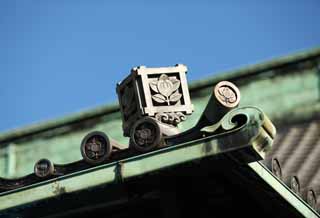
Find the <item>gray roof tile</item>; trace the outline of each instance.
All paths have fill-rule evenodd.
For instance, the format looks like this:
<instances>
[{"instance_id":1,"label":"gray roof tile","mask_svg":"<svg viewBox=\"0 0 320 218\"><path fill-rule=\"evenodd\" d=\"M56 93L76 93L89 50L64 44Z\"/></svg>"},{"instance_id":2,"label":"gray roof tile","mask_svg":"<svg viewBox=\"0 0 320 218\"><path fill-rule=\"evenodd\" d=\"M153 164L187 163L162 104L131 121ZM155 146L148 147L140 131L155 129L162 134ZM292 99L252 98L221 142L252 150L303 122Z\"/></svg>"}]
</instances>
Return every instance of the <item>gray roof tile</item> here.
<instances>
[{"instance_id":1,"label":"gray roof tile","mask_svg":"<svg viewBox=\"0 0 320 218\"><path fill-rule=\"evenodd\" d=\"M310 122L291 125L290 126L278 127L279 132L272 149L265 159L264 163L272 170L272 159L275 159L279 162L281 170L281 175L279 172L273 172L286 184L300 195L300 196L317 210L320 211L320 120L315 120ZM308 196L308 191L310 190L309 197ZM314 197L312 197L312 193L314 193ZM277 171L274 168L273 171Z\"/></svg>"}]
</instances>

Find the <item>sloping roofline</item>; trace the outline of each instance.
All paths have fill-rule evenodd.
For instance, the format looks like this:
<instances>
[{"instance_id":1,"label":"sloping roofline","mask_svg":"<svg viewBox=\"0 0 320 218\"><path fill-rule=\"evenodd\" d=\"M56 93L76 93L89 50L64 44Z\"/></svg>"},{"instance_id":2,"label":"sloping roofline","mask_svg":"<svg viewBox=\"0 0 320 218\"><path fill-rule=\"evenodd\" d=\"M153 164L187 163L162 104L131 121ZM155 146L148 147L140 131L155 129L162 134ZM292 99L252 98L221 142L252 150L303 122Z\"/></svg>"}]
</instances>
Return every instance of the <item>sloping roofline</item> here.
<instances>
[{"instance_id":1,"label":"sloping roofline","mask_svg":"<svg viewBox=\"0 0 320 218\"><path fill-rule=\"evenodd\" d=\"M211 86L219 81L224 80L233 80L252 75L255 75L271 69L279 68L285 65L291 64L319 57L320 59L320 48L315 48L313 49L297 53L296 54L278 58L275 58L269 61L259 64L255 64L235 70L220 73L214 76L193 82L189 86L190 92L192 92L206 87ZM114 103L101 106L81 112L75 113L66 116L61 118L54 119L49 121L37 123L26 127L19 128L0 134L0 143L8 142L10 140L31 135L52 129L79 122L80 121L89 119L101 116L107 114L117 112L119 111L119 107L117 103Z\"/></svg>"},{"instance_id":2,"label":"sloping roofline","mask_svg":"<svg viewBox=\"0 0 320 218\"><path fill-rule=\"evenodd\" d=\"M315 58L320 58L320 47L296 53L295 54L272 59L268 61L262 63L254 64L243 67L239 69L223 72L211 77L193 82L189 86L190 91L192 91L210 86L222 80L234 80L249 76L256 75L260 73L292 64Z\"/></svg>"},{"instance_id":3,"label":"sloping roofline","mask_svg":"<svg viewBox=\"0 0 320 218\"><path fill-rule=\"evenodd\" d=\"M2 203L0 206L0 212L4 215L11 213L11 208L15 209L17 214L17 209L23 212L26 207L32 207L32 204L41 200L45 200L54 199L62 194L71 194L77 192L78 195L83 190L98 188L104 185L113 184L122 185L132 178L142 178L153 175L149 173L161 170L207 158L212 158L209 162L214 163L213 157L227 153L232 160L239 155L239 152L243 151L243 145L236 145L231 148L227 147L223 150L218 149L218 139L215 136L204 139L200 139L172 146L146 153L124 159L120 161L115 161L91 168L55 178L28 186L5 192L0 194L0 200ZM253 162L247 165L242 163L242 171L250 172L250 176L249 180L257 182L262 187L267 187L267 196L272 195L274 200L280 199L282 207L286 201L287 203L304 217L313 218L320 217L313 209L279 181L264 165L258 162ZM248 145L245 147L251 149L253 145ZM276 191L271 193L270 188ZM228 169L225 173L232 172Z\"/></svg>"}]
</instances>

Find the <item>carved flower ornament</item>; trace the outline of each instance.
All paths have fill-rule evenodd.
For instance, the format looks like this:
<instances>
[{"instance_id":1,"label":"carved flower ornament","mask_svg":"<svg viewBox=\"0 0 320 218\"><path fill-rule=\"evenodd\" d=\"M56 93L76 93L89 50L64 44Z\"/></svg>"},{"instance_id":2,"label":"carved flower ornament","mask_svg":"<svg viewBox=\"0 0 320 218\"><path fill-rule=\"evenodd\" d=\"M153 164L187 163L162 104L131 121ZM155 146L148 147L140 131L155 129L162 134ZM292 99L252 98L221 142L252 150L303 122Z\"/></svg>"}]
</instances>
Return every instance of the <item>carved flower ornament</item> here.
<instances>
[{"instance_id":1,"label":"carved flower ornament","mask_svg":"<svg viewBox=\"0 0 320 218\"><path fill-rule=\"evenodd\" d=\"M171 78L166 75L167 74L162 74L157 81L153 81L149 83L150 87L156 94L152 95L152 99L158 103L167 103L167 105L170 105L170 102L175 102L179 101L182 96L183 95L178 92L178 88L180 87L180 81L177 79L173 77Z\"/></svg>"},{"instance_id":2,"label":"carved flower ornament","mask_svg":"<svg viewBox=\"0 0 320 218\"><path fill-rule=\"evenodd\" d=\"M220 95L221 100L227 103L234 103L237 99L235 94L229 87L223 86L218 89L218 92Z\"/></svg>"}]
</instances>

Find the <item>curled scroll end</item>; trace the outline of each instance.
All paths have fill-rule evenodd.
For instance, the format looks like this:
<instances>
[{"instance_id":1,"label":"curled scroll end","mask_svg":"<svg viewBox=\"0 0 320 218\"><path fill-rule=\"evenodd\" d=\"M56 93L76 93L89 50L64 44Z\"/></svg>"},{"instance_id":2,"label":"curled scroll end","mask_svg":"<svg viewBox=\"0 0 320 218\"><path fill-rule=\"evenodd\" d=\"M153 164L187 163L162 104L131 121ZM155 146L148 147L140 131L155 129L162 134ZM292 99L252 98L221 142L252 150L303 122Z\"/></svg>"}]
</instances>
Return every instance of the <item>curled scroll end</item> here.
<instances>
[{"instance_id":1,"label":"curled scroll end","mask_svg":"<svg viewBox=\"0 0 320 218\"><path fill-rule=\"evenodd\" d=\"M262 124L264 129L266 130L272 139L274 139L276 135L276 127L274 125L265 113L263 113L263 124Z\"/></svg>"},{"instance_id":2,"label":"curled scroll end","mask_svg":"<svg viewBox=\"0 0 320 218\"><path fill-rule=\"evenodd\" d=\"M271 150L276 133L276 128L270 120L260 109L256 107L248 106L249 107L236 108L230 111L226 114L216 123L212 125L202 128L201 131L206 132L213 134L232 134L237 132L241 134L238 134L237 138L238 142L240 139L244 142L251 144L254 150L259 154L262 159L264 159L267 153Z\"/></svg>"},{"instance_id":3,"label":"curled scroll end","mask_svg":"<svg viewBox=\"0 0 320 218\"><path fill-rule=\"evenodd\" d=\"M252 144L254 148L260 155L264 160L266 155L270 150L271 150L273 142L273 140L269 134L263 129L265 128L260 128L260 130L257 136L253 139Z\"/></svg>"},{"instance_id":4,"label":"curled scroll end","mask_svg":"<svg viewBox=\"0 0 320 218\"><path fill-rule=\"evenodd\" d=\"M232 83L228 81L221 81L216 85L214 89L214 93L213 93L216 98L221 105L228 108L234 108L238 106L240 102L240 92L238 88Z\"/></svg>"},{"instance_id":5,"label":"curled scroll end","mask_svg":"<svg viewBox=\"0 0 320 218\"><path fill-rule=\"evenodd\" d=\"M230 130L237 127L240 124L235 120L233 119L235 115L238 115L231 112L229 112L216 123L212 125L204 127L199 131L210 133L213 133L217 131L220 127L224 130Z\"/></svg>"},{"instance_id":6,"label":"curled scroll end","mask_svg":"<svg viewBox=\"0 0 320 218\"><path fill-rule=\"evenodd\" d=\"M261 156L264 159L266 155L272 148L273 143L276 136L276 129L274 125L265 113L261 112L261 117L262 123L258 134L253 141L253 145L256 150Z\"/></svg>"},{"instance_id":7,"label":"curled scroll end","mask_svg":"<svg viewBox=\"0 0 320 218\"><path fill-rule=\"evenodd\" d=\"M259 118L259 113L261 113L260 110L254 107L245 107L243 108L235 108L231 110L227 113L217 122L209 126L207 126L201 129L202 132L215 133L220 127L224 130L228 131L242 126L250 121L250 116L252 121L260 119ZM256 116L254 117L252 119L252 116Z\"/></svg>"},{"instance_id":8,"label":"curled scroll end","mask_svg":"<svg viewBox=\"0 0 320 218\"><path fill-rule=\"evenodd\" d=\"M54 171L54 165L50 160L46 159L39 159L41 160L37 161L34 167L34 172L37 177L43 178L47 177L51 175L53 175Z\"/></svg>"},{"instance_id":9,"label":"curled scroll end","mask_svg":"<svg viewBox=\"0 0 320 218\"><path fill-rule=\"evenodd\" d=\"M221 123L219 122L210 126L203 127L200 131L202 132L213 133L220 127Z\"/></svg>"}]
</instances>

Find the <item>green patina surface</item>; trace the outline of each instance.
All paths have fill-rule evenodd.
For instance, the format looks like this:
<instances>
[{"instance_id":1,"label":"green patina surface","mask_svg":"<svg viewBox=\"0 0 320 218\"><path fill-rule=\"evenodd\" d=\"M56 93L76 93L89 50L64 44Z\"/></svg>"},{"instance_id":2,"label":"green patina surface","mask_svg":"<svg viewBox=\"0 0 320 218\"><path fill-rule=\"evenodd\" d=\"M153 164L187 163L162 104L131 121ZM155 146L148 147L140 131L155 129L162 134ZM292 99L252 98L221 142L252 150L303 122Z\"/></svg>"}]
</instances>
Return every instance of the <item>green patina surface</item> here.
<instances>
[{"instance_id":1,"label":"green patina surface","mask_svg":"<svg viewBox=\"0 0 320 218\"><path fill-rule=\"evenodd\" d=\"M0 193L0 211L6 215L8 209L13 208L26 207L34 202L41 200L59 196L62 194L78 192L103 185L120 184L133 177L144 175L150 172L174 166L180 164L216 155L224 151L219 150L217 140L213 139L209 144L203 140L199 140L174 146L133 157L125 159L121 161L121 175L119 172L119 162L113 162L57 178L15 190L5 193ZM253 162L248 165L252 170L257 175L270 186L304 217L319 217L317 213L312 209L296 195L295 195L266 169L263 165L258 162ZM212 149L207 149L209 145Z\"/></svg>"},{"instance_id":2,"label":"green patina surface","mask_svg":"<svg viewBox=\"0 0 320 218\"><path fill-rule=\"evenodd\" d=\"M204 158L212 157L228 150L241 149L243 146L237 146L224 150L219 149L218 143L218 139L214 138L204 140L204 139L173 146L132 157L121 160L121 173L120 170L120 163L116 161L111 163L63 176L26 187L0 194L0 211L7 213L6 209L14 208L25 207L29 204L41 200L60 196L61 194L78 192L103 185L120 184L133 177L145 175L151 172L185 163L195 161ZM263 165L258 162L253 162L248 165L259 177L275 190L301 214L305 217L319 217L317 213L290 191L287 187L282 185ZM251 147L250 144L245 147Z\"/></svg>"},{"instance_id":3,"label":"green patina surface","mask_svg":"<svg viewBox=\"0 0 320 218\"><path fill-rule=\"evenodd\" d=\"M190 85L191 95L192 101L195 107L195 112L181 126L183 130L190 128L196 122L205 106L212 91L214 84L222 80L229 80L235 83L240 89L242 97L241 101L241 105L253 105L262 109L271 119L277 123L289 123L298 120L304 120L310 118L320 112L320 71L318 67L320 64L320 49L315 49L310 51L287 57L276 59L272 61L221 74L217 76L196 82ZM0 177L15 177L24 175L32 172L34 163L41 158L47 158L56 163L67 163L81 159L80 148L80 143L85 134L93 130L105 131L110 137L115 139L124 144L127 144L128 139L122 136L122 131L120 115L117 104L109 106L103 106L98 108L59 119L2 134L0 136Z\"/></svg>"}]
</instances>

